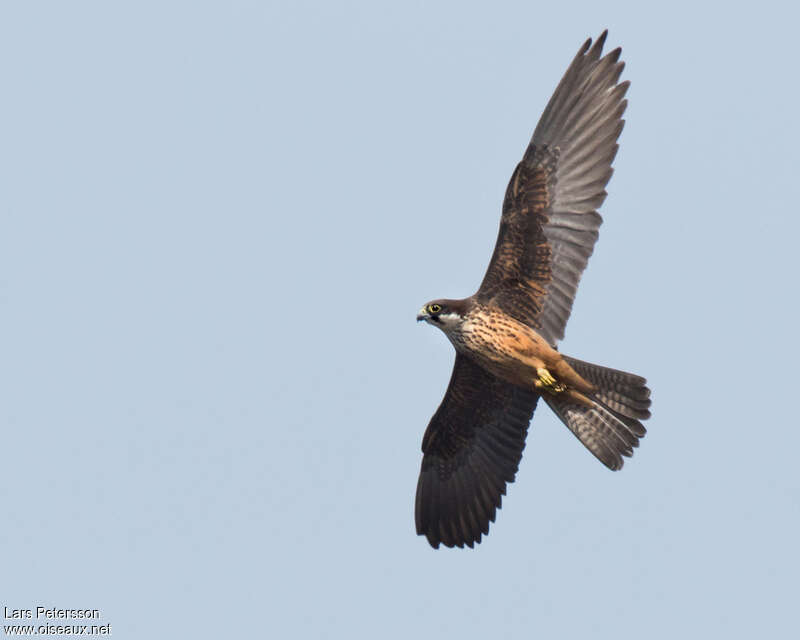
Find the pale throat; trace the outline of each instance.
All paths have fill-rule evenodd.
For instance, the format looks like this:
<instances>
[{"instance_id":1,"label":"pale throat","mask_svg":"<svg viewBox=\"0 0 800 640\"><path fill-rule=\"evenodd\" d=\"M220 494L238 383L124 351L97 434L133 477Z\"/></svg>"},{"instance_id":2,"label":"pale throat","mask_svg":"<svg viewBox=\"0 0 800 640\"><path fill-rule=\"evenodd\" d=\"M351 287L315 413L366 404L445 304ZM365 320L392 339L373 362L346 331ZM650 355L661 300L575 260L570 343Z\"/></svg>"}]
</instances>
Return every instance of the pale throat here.
<instances>
[{"instance_id":1,"label":"pale throat","mask_svg":"<svg viewBox=\"0 0 800 640\"><path fill-rule=\"evenodd\" d=\"M445 313L438 316L439 320L445 324L443 325L449 329L458 327L462 321L462 317L455 313Z\"/></svg>"},{"instance_id":2,"label":"pale throat","mask_svg":"<svg viewBox=\"0 0 800 640\"><path fill-rule=\"evenodd\" d=\"M454 313L440 315L441 324L436 325L442 330L457 349L466 346L464 339L464 330L469 321L466 318Z\"/></svg>"}]
</instances>

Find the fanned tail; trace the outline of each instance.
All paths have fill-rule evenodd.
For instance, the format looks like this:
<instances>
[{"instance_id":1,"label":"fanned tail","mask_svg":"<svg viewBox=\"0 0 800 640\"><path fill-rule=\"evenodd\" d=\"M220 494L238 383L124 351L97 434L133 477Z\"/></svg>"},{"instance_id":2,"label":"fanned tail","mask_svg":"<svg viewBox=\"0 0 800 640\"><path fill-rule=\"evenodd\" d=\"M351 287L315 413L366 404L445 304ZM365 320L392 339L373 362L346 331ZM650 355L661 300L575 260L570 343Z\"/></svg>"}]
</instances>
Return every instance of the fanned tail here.
<instances>
[{"instance_id":1,"label":"fanned tail","mask_svg":"<svg viewBox=\"0 0 800 640\"><path fill-rule=\"evenodd\" d=\"M544 394L543 398L560 419L597 458L610 469L617 470L623 467L623 456L630 457L646 431L641 421L650 417L650 391L644 378L633 374L600 366L564 356L565 361L583 378L592 384L596 389L594 393L587 396L588 403L577 402L566 394Z\"/></svg>"}]
</instances>

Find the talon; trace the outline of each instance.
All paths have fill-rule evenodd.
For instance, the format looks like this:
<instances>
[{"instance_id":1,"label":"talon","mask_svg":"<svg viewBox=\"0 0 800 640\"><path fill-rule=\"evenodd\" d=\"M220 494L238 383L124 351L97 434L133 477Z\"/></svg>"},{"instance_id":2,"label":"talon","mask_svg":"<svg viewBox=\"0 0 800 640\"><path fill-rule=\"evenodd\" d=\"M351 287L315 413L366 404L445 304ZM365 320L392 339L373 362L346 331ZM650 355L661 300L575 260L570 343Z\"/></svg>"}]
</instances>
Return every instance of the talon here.
<instances>
[{"instance_id":1,"label":"talon","mask_svg":"<svg viewBox=\"0 0 800 640\"><path fill-rule=\"evenodd\" d=\"M543 387L548 388L552 387L556 382L556 380L550 372L543 367L541 369L537 369L536 372L539 376L539 386Z\"/></svg>"},{"instance_id":2,"label":"talon","mask_svg":"<svg viewBox=\"0 0 800 640\"><path fill-rule=\"evenodd\" d=\"M560 393L566 390L566 385L557 381L546 368L539 368L537 371L538 379L534 381L535 388L548 390L552 393Z\"/></svg>"},{"instance_id":3,"label":"talon","mask_svg":"<svg viewBox=\"0 0 800 640\"><path fill-rule=\"evenodd\" d=\"M537 371L541 385L548 388L552 386L557 383L555 379L546 368L538 368Z\"/></svg>"}]
</instances>

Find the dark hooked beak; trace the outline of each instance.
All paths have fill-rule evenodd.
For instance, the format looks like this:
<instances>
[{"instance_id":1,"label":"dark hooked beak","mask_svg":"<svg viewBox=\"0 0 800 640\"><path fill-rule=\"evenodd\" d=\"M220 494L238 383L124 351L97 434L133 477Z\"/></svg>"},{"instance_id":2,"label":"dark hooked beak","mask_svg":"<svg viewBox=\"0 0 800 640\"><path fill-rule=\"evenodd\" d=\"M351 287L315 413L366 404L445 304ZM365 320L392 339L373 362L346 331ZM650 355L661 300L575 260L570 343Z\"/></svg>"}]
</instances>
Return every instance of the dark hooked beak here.
<instances>
[{"instance_id":1,"label":"dark hooked beak","mask_svg":"<svg viewBox=\"0 0 800 640\"><path fill-rule=\"evenodd\" d=\"M423 321L428 319L430 317L425 308L423 307L418 313L416 317L417 322Z\"/></svg>"}]
</instances>

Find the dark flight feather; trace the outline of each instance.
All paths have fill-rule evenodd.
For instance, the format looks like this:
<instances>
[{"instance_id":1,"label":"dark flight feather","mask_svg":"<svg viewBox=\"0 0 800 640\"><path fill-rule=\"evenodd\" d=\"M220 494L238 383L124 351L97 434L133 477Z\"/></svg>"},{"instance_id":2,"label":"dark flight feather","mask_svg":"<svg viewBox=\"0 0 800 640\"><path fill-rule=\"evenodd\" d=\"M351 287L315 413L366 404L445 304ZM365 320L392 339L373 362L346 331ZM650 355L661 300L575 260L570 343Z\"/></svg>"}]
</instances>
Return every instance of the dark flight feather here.
<instances>
[{"instance_id":1,"label":"dark flight feather","mask_svg":"<svg viewBox=\"0 0 800 640\"><path fill-rule=\"evenodd\" d=\"M606 197L605 187L613 172L611 165L617 150L617 140L624 126L623 113L627 104L624 98L629 82L617 83L625 64L619 61L620 48L600 57L606 36L605 31L592 46L591 39L584 43L559 84L542 115L522 160L513 174L506 193L497 243L487 272L476 296L480 303L493 303L516 319L535 329L553 346L562 339L580 278L593 251L602 219L597 210Z\"/></svg>"},{"instance_id":2,"label":"dark flight feather","mask_svg":"<svg viewBox=\"0 0 800 640\"><path fill-rule=\"evenodd\" d=\"M539 396L534 391L522 389L496 378L462 354L457 354L451 379L443 401L431 420L423 439L423 460L417 488L415 514L417 533L426 535L432 546L473 546L486 534L506 491L506 484L514 481L524 447L528 426Z\"/></svg>"}]
</instances>

